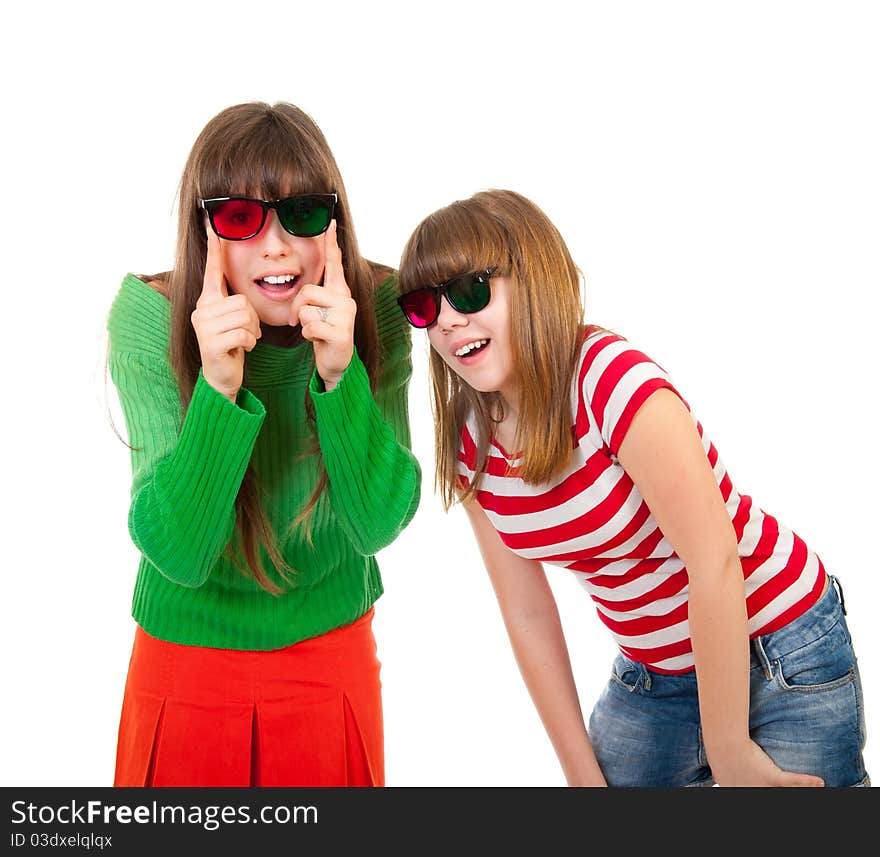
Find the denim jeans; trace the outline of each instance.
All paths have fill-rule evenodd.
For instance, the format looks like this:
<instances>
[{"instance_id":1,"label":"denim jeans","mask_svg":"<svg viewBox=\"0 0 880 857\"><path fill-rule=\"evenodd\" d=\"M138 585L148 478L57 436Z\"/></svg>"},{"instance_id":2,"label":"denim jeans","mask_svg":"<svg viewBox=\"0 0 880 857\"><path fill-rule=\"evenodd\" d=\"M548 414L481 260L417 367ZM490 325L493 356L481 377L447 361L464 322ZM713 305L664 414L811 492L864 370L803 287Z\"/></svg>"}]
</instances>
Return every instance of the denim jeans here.
<instances>
[{"instance_id":1,"label":"denim jeans","mask_svg":"<svg viewBox=\"0 0 880 857\"><path fill-rule=\"evenodd\" d=\"M843 594L838 581L833 576L826 592L811 609L781 629L751 640L749 731L752 739L784 770L821 776L828 787L871 785L862 758L866 735L862 690L856 658L844 616ZM659 674L618 654L612 668L612 674L589 719L589 735L599 763L609 786L646 787L713 786L701 733L695 672L673 675Z\"/></svg>"}]
</instances>

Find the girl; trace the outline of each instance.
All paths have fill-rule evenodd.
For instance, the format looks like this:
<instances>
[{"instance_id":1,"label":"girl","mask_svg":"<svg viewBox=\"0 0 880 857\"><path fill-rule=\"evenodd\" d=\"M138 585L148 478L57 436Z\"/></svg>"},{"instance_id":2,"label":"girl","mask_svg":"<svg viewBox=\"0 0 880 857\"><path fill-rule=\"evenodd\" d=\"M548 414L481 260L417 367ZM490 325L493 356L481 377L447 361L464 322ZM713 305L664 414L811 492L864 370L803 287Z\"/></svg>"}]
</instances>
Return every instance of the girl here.
<instances>
[{"instance_id":1,"label":"girl","mask_svg":"<svg viewBox=\"0 0 880 857\"><path fill-rule=\"evenodd\" d=\"M410 325L428 330L436 428L436 476L446 508L458 499L464 505L496 593L518 665L570 785L665 786L702 785L868 785L862 758L864 724L859 677L838 587L803 540L735 489L715 449L663 369L617 334L583 323L578 272L559 233L534 203L511 191L488 191L434 212L418 226L402 253L399 302ZM541 562L562 565L577 575L620 648L609 682L585 726L553 595Z\"/></svg>"},{"instance_id":2,"label":"girl","mask_svg":"<svg viewBox=\"0 0 880 857\"><path fill-rule=\"evenodd\" d=\"M116 785L286 786L383 785L384 768L379 669L370 621L383 585L374 555L406 527L419 501L420 470L409 448L406 390L411 370L409 330L395 306L394 272L361 257L339 169L319 128L294 105L250 103L227 108L209 122L193 145L181 181L176 263L173 271L151 277L126 276L109 314L110 368L128 428L133 476L128 529L141 554L133 601L136 632L122 707L115 778Z\"/></svg>"}]
</instances>

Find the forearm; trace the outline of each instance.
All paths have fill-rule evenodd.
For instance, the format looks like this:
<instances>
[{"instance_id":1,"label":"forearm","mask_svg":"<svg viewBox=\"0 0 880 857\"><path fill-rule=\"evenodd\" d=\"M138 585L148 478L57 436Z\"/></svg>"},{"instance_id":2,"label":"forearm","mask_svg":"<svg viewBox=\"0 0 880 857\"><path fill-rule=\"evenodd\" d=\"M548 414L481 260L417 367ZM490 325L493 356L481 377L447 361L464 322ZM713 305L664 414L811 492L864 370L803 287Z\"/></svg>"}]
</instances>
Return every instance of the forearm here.
<instances>
[{"instance_id":1,"label":"forearm","mask_svg":"<svg viewBox=\"0 0 880 857\"><path fill-rule=\"evenodd\" d=\"M200 376L179 436L170 441L169 453L157 462L144 462L145 476L136 459L149 455L150 431L170 431L172 427L167 420L150 422L129 418L137 478L129 514L129 529L133 541L144 556L166 577L184 586L199 586L204 582L231 537L235 520L235 500L265 413L261 403L245 390L239 392L240 406L229 402Z\"/></svg>"},{"instance_id":2,"label":"forearm","mask_svg":"<svg viewBox=\"0 0 880 857\"><path fill-rule=\"evenodd\" d=\"M555 604L542 610L504 618L508 634L522 676L563 769L567 783L571 786L605 786L605 781L591 747L578 697L567 648Z\"/></svg>"},{"instance_id":3,"label":"forearm","mask_svg":"<svg viewBox=\"0 0 880 857\"><path fill-rule=\"evenodd\" d=\"M396 388L395 402L388 402L388 392L376 395L384 401L392 420L387 420L371 391L366 371L357 354L333 391L325 391L316 375L312 378L311 391L316 410L318 439L329 480L329 494L333 510L356 549L364 555L372 555L392 542L413 516L419 501L421 473L418 463L408 448L409 433L406 425L405 384Z\"/></svg>"},{"instance_id":4,"label":"forearm","mask_svg":"<svg viewBox=\"0 0 880 857\"><path fill-rule=\"evenodd\" d=\"M749 654L747 617L742 569L737 557L717 567L690 573L688 615L697 675L702 731L710 766L723 766L726 760L741 750L749 740Z\"/></svg>"}]
</instances>

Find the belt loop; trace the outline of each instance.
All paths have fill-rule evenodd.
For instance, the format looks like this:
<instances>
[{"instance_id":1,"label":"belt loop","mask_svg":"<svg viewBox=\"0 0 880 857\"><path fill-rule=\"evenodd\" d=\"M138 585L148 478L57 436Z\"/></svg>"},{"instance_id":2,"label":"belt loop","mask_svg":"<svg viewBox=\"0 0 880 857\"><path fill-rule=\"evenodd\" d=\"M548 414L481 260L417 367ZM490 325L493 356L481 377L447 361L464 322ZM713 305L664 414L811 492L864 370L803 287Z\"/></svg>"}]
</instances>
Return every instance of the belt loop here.
<instances>
[{"instance_id":1,"label":"belt loop","mask_svg":"<svg viewBox=\"0 0 880 857\"><path fill-rule=\"evenodd\" d=\"M764 670L765 676L768 681L773 679L770 662L764 650L760 635L753 638L752 643L753 649Z\"/></svg>"},{"instance_id":2,"label":"belt loop","mask_svg":"<svg viewBox=\"0 0 880 857\"><path fill-rule=\"evenodd\" d=\"M834 575L829 575L830 579L834 586L837 592L840 601L843 614L847 616L847 611L845 606L845 602L843 594L843 591L838 579Z\"/></svg>"}]
</instances>

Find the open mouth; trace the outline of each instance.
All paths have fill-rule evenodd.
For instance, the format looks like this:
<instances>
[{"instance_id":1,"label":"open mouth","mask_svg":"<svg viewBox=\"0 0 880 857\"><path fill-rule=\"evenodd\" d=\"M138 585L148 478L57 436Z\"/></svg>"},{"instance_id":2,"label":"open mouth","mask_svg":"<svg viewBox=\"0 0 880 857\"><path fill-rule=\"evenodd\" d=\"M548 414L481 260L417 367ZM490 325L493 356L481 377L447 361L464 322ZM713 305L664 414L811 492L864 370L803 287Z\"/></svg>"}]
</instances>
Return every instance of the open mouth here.
<instances>
[{"instance_id":1,"label":"open mouth","mask_svg":"<svg viewBox=\"0 0 880 857\"><path fill-rule=\"evenodd\" d=\"M491 342L491 339L483 339L469 343L456 351L454 356L462 363L467 365L476 361L488 348Z\"/></svg>"},{"instance_id":2,"label":"open mouth","mask_svg":"<svg viewBox=\"0 0 880 857\"><path fill-rule=\"evenodd\" d=\"M281 275L279 276L268 276L254 281L261 293L274 300L287 300L296 292L300 279L300 275Z\"/></svg>"}]
</instances>

